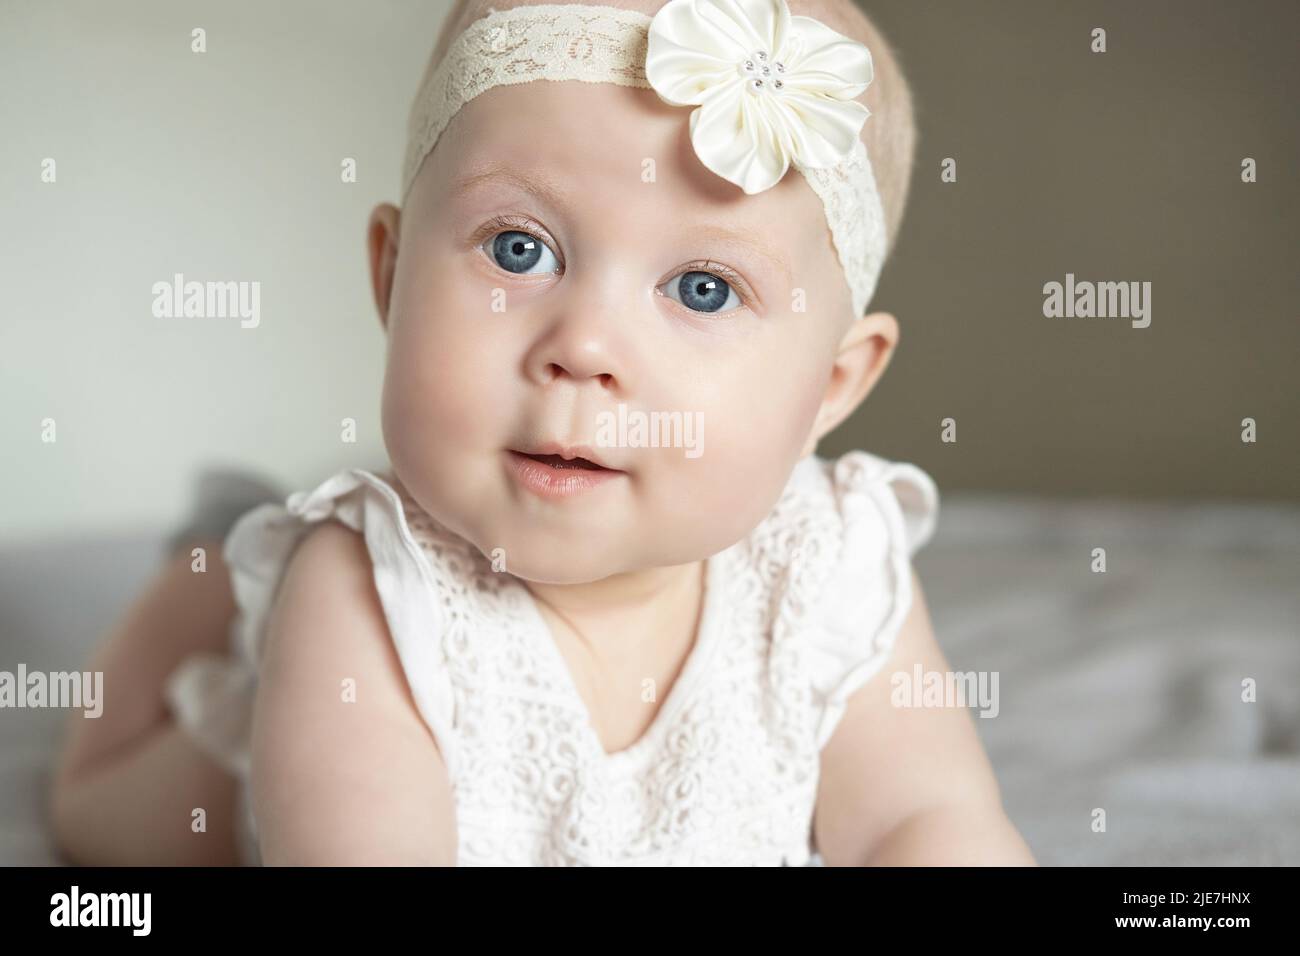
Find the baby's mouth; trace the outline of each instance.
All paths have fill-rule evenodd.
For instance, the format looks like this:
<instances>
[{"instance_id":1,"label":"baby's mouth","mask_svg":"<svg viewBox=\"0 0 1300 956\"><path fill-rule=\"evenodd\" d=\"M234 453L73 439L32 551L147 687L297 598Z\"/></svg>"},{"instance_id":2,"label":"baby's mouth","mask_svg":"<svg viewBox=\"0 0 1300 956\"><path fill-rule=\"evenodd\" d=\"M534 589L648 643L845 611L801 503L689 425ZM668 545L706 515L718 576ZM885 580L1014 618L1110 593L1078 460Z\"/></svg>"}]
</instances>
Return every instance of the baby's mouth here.
<instances>
[{"instance_id":1,"label":"baby's mouth","mask_svg":"<svg viewBox=\"0 0 1300 956\"><path fill-rule=\"evenodd\" d=\"M605 466L595 459L597 453L584 446L564 446L551 442L549 446L535 446L532 452L509 449L510 472L521 487L539 496L553 500L572 498L616 482L628 475L623 471Z\"/></svg>"},{"instance_id":2,"label":"baby's mouth","mask_svg":"<svg viewBox=\"0 0 1300 956\"><path fill-rule=\"evenodd\" d=\"M523 456L561 470L570 469L605 471L611 470L581 457L570 459L566 459L557 454L539 455L519 453Z\"/></svg>"},{"instance_id":3,"label":"baby's mouth","mask_svg":"<svg viewBox=\"0 0 1300 956\"><path fill-rule=\"evenodd\" d=\"M558 441L547 441L540 443L534 443L531 450L513 448L509 450L512 455L531 460L558 470L569 471L610 472L619 473L620 469L610 466L597 451L584 444L569 444Z\"/></svg>"}]
</instances>

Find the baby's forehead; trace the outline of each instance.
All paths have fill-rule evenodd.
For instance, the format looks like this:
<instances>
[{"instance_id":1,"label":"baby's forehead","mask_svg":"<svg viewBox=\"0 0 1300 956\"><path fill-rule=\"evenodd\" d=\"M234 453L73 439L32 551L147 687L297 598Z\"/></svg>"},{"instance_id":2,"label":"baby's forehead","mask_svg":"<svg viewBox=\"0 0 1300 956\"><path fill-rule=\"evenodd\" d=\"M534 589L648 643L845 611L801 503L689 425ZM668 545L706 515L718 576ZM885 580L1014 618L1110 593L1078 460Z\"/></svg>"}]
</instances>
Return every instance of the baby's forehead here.
<instances>
[{"instance_id":1,"label":"baby's forehead","mask_svg":"<svg viewBox=\"0 0 1300 956\"><path fill-rule=\"evenodd\" d=\"M532 186L555 204L607 210L612 221L633 212L649 230L714 226L763 238L791 269L814 248L832 250L820 200L793 168L776 186L751 196L706 168L693 149L689 132L689 111L665 103L650 89L573 81L538 81L495 87L474 98L457 112L423 167L419 178L430 177L429 188L445 203L470 198L463 193L469 185L479 192L518 193Z\"/></svg>"}]
</instances>

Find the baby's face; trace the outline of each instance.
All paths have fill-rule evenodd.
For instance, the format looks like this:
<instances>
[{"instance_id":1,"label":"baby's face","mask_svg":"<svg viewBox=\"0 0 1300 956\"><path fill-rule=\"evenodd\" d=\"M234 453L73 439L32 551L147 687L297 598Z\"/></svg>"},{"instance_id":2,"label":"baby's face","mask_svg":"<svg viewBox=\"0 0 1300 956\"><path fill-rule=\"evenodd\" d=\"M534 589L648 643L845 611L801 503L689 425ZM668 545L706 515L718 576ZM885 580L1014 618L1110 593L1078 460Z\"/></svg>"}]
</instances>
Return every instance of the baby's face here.
<instances>
[{"instance_id":1,"label":"baby's face","mask_svg":"<svg viewBox=\"0 0 1300 956\"><path fill-rule=\"evenodd\" d=\"M488 555L503 548L506 570L530 581L563 584L597 580L617 573L697 561L740 541L770 511L808 443L851 312L848 286L838 264L819 199L794 169L771 190L751 196L704 168L687 137L689 109L664 105L653 91L603 84L539 81L489 90L459 110L416 178L402 216L387 328L388 353L382 412L385 442L397 475L423 509ZM558 471L522 457L549 444L583 447L614 472Z\"/></svg>"}]
</instances>

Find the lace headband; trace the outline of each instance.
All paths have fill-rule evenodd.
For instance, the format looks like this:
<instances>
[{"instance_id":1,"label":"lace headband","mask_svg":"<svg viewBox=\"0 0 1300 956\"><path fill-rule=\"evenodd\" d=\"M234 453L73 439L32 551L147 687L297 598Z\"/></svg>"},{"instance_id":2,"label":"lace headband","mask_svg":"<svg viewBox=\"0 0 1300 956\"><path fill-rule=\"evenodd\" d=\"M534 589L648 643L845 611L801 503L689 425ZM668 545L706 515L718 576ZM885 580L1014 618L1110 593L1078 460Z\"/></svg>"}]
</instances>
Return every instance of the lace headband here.
<instances>
[{"instance_id":1,"label":"lace headband","mask_svg":"<svg viewBox=\"0 0 1300 956\"><path fill-rule=\"evenodd\" d=\"M862 317L874 291L887 248L883 210L867 153L859 133L870 112L856 100L874 78L868 47L839 34L812 17L790 16L787 0L671 0L653 16L609 6L562 4L520 6L492 12L466 27L419 89L410 114L403 178L403 197L446 126L463 105L492 87L543 80L575 80L654 89L669 105L694 106L688 121L694 151L706 167L752 195L775 185L792 165L801 172L821 200L840 263L849 284L855 317Z\"/></svg>"}]
</instances>

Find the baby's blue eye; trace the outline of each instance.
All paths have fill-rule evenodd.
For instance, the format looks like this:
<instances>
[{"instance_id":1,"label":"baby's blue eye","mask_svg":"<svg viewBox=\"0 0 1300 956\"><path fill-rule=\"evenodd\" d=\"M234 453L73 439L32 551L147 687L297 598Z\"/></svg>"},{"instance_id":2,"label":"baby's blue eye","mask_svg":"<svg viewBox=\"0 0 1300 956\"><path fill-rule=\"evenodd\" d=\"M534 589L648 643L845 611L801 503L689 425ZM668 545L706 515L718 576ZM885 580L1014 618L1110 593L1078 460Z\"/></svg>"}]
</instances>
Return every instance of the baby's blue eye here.
<instances>
[{"instance_id":1,"label":"baby's blue eye","mask_svg":"<svg viewBox=\"0 0 1300 956\"><path fill-rule=\"evenodd\" d=\"M491 254L495 262L502 268L516 274L557 272L559 264L551 250L538 238L527 233L515 230L509 230L496 234L491 240ZM550 256L550 262L534 272L534 267L540 262L546 263L546 256Z\"/></svg>"},{"instance_id":2,"label":"baby's blue eye","mask_svg":"<svg viewBox=\"0 0 1300 956\"><path fill-rule=\"evenodd\" d=\"M689 271L666 283L667 289L676 291L675 296L671 290L669 296L693 311L712 313L721 311L734 300L734 307L738 307L742 304L740 298L728 283L714 274L698 271Z\"/></svg>"}]
</instances>

